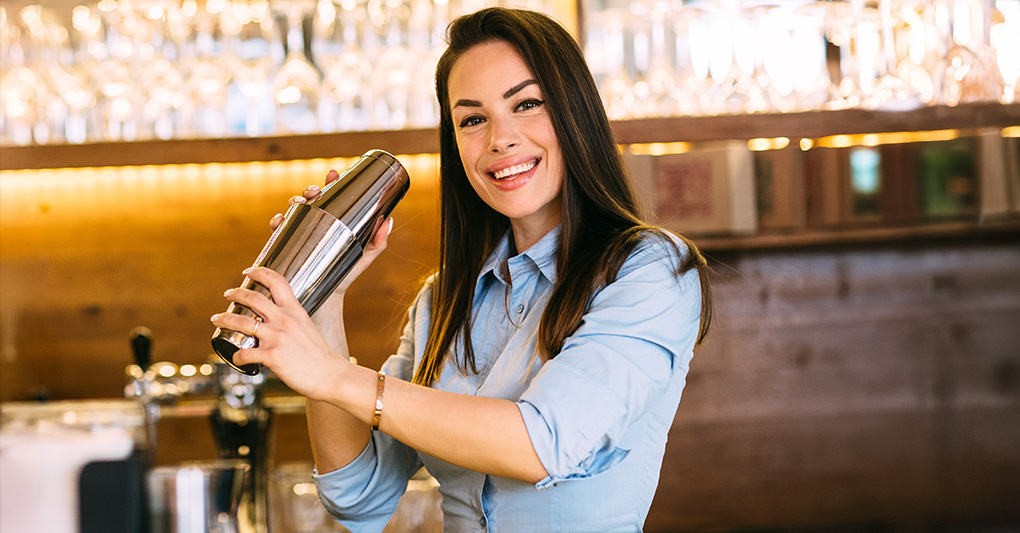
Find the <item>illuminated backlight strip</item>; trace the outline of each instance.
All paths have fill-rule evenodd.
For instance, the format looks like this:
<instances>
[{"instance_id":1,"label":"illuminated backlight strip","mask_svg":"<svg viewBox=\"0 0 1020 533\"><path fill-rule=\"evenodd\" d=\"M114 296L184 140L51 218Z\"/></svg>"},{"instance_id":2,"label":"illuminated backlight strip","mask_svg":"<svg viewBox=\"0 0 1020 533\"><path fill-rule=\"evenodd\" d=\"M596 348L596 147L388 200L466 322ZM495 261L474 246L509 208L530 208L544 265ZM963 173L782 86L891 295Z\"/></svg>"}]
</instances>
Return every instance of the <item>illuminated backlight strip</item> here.
<instances>
[{"instance_id":1,"label":"illuminated backlight strip","mask_svg":"<svg viewBox=\"0 0 1020 533\"><path fill-rule=\"evenodd\" d=\"M807 138L800 138L797 144L802 151L807 151L817 147L828 148L844 148L858 146L872 147L890 144L899 144L946 141L953 140L965 135L956 129L910 132L898 132L855 134L844 134L828 136L815 139ZM775 138L755 138L748 141L748 148L753 151L761 151L787 148L791 141L785 137ZM1002 137L1017 136L1020 132L1020 128L1004 128L1001 132Z\"/></svg>"},{"instance_id":2,"label":"illuminated backlight strip","mask_svg":"<svg viewBox=\"0 0 1020 533\"><path fill-rule=\"evenodd\" d=\"M668 143L636 143L627 145L627 150L634 155L651 155L655 156L686 153L692 150L692 144L687 142L670 142Z\"/></svg>"},{"instance_id":3,"label":"illuminated backlight strip","mask_svg":"<svg viewBox=\"0 0 1020 533\"><path fill-rule=\"evenodd\" d=\"M873 147L882 145L948 141L971 135L977 135L977 132L963 131L956 129L925 131L833 135L814 139L810 138L800 138L796 142L801 151L807 151L817 147L826 148L845 148L859 146ZM673 142L669 143L637 143L621 146L621 150L637 155L664 155L685 153L698 150L697 144L686 142ZM772 138L754 138L747 141L748 149L754 152L787 148L793 141L787 137L776 137ZM1020 137L1020 126L1012 126L1001 129L1000 136L1008 138Z\"/></svg>"},{"instance_id":4,"label":"illuminated backlight strip","mask_svg":"<svg viewBox=\"0 0 1020 533\"><path fill-rule=\"evenodd\" d=\"M322 184L329 170L334 169L341 172L350 167L357 157L261 162L190 164L12 170L4 170L0 176L0 226L6 228L30 225L41 216L55 222L77 223L85 219L108 216L108 212L145 214L151 218L180 211L182 207L204 202L209 205L220 205L234 198L253 198L265 196L278 196L283 199L298 194L309 184ZM433 187L438 180L438 156L433 154L396 155L407 170L415 187ZM244 201L230 203L232 209L245 209Z\"/></svg>"}]
</instances>

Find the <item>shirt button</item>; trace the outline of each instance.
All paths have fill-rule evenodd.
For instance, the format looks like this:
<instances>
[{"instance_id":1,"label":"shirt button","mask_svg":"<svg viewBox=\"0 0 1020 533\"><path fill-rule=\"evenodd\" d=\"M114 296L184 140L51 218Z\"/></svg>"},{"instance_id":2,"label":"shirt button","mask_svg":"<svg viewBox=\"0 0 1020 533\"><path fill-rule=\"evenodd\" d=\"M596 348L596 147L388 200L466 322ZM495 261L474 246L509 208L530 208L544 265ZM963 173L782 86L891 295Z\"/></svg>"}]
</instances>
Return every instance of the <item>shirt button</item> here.
<instances>
[{"instance_id":1,"label":"shirt button","mask_svg":"<svg viewBox=\"0 0 1020 533\"><path fill-rule=\"evenodd\" d=\"M524 306L522 305L518 305L516 308L516 312L519 314L523 312L524 310Z\"/></svg>"},{"instance_id":2,"label":"shirt button","mask_svg":"<svg viewBox=\"0 0 1020 533\"><path fill-rule=\"evenodd\" d=\"M486 519L484 516L480 518L479 522L482 527L485 527L486 525Z\"/></svg>"}]
</instances>

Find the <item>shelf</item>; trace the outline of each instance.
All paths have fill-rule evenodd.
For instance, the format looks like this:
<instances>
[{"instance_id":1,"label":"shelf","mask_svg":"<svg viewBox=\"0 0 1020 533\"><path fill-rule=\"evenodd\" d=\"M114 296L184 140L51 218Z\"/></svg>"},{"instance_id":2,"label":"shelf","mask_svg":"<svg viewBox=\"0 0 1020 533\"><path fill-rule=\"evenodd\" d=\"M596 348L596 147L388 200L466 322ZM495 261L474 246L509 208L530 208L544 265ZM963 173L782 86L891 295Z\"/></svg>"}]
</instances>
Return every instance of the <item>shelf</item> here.
<instances>
[{"instance_id":1,"label":"shelf","mask_svg":"<svg viewBox=\"0 0 1020 533\"><path fill-rule=\"evenodd\" d=\"M418 129L414 130L354 132L268 137L93 143L78 145L50 145L0 148L0 170L177 164L197 164L311 159L322 158L357 157L372 149L379 148L398 154L438 153L438 133L436 129Z\"/></svg>"},{"instance_id":2,"label":"shelf","mask_svg":"<svg viewBox=\"0 0 1020 533\"><path fill-rule=\"evenodd\" d=\"M768 250L790 250L825 247L845 247L857 245L898 244L904 243L919 244L926 242L956 240L975 243L980 242L1001 241L1016 243L1020 237L1020 219L1013 214L984 222L950 222L932 223L907 226L858 228L844 228L829 230L808 230L792 233L766 233L744 236L692 237L695 244L707 254L743 251Z\"/></svg>"},{"instance_id":3,"label":"shelf","mask_svg":"<svg viewBox=\"0 0 1020 533\"><path fill-rule=\"evenodd\" d=\"M355 132L269 137L97 143L82 145L49 145L0 148L0 170L203 163L218 163L348 157L356 157L376 147L397 154L438 153L438 131L433 128L411 130ZM1020 104L983 103L952 107L938 106L903 112L888 112L861 110L819 111L801 113L662 118L616 121L613 125L619 144L685 141L692 142L763 137L816 138L830 135L956 129L997 128L1020 125Z\"/></svg>"},{"instance_id":4,"label":"shelf","mask_svg":"<svg viewBox=\"0 0 1020 533\"><path fill-rule=\"evenodd\" d=\"M888 112L856 109L777 114L741 115L725 115L709 117L682 117L619 121L614 124L614 129L622 144L679 141L693 142L719 140L786 137L791 139L824 137L840 134L854 134L988 128L998 128L1020 125L1020 104L981 103L953 107L943 106L928 107L904 112Z\"/></svg>"}]
</instances>

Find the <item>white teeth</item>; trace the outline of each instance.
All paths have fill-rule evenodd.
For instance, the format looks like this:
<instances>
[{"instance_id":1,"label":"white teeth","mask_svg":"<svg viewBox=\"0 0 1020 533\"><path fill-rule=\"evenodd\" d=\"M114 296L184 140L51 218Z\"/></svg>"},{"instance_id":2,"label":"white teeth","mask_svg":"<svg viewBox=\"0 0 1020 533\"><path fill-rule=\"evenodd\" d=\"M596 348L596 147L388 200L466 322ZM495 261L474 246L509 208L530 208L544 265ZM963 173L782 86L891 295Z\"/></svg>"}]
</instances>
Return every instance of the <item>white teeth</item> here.
<instances>
[{"instance_id":1,"label":"white teeth","mask_svg":"<svg viewBox=\"0 0 1020 533\"><path fill-rule=\"evenodd\" d=\"M516 175L532 169L537 163L537 161L533 160L529 162L516 165L493 173L495 178L499 180L503 180L508 179Z\"/></svg>"}]
</instances>

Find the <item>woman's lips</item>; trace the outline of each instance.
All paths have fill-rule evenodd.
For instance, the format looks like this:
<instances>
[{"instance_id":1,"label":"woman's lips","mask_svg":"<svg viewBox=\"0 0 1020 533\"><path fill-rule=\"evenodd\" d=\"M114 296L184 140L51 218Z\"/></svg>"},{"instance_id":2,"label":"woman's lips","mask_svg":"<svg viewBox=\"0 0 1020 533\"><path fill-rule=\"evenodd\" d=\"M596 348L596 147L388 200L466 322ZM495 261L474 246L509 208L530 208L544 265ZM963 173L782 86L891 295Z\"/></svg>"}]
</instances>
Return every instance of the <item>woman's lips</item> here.
<instances>
[{"instance_id":1,"label":"woman's lips","mask_svg":"<svg viewBox=\"0 0 1020 533\"><path fill-rule=\"evenodd\" d=\"M490 173L497 181L509 181L533 169L538 163L537 159L527 162L518 164Z\"/></svg>"}]
</instances>

